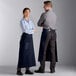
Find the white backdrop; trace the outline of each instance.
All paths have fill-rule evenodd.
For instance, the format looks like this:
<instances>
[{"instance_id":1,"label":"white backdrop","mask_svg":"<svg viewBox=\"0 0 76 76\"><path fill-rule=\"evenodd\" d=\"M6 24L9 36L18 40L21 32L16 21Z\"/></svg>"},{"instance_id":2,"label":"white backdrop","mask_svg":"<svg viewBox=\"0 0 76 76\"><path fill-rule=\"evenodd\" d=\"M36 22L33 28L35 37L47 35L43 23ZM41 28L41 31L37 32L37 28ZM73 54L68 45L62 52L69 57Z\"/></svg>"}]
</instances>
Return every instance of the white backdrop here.
<instances>
[{"instance_id":1,"label":"white backdrop","mask_svg":"<svg viewBox=\"0 0 76 76\"><path fill-rule=\"evenodd\" d=\"M0 0L0 65L8 65L12 66L13 65L17 65L18 58L19 46L19 42L21 34L22 34L21 29L19 25L19 22L22 17L22 11L24 7L30 7L32 11L31 14L32 17L36 28L36 31L34 35L34 43L35 51L36 61L38 56L39 47L41 32L41 28L37 27L37 22L40 16L40 15L43 11L43 4L42 4L44 0ZM75 23L76 17L75 18L76 11L74 9L76 1L74 0L71 1L67 0L52 0L54 5L54 11L56 12L57 16L57 37L58 47L58 51L59 63L57 64L66 65L76 65L76 59L75 61L76 54L75 56L76 50L75 52L76 42L75 44L76 38L76 33L75 35L76 29L75 31L76 27L76 21Z\"/></svg>"}]
</instances>

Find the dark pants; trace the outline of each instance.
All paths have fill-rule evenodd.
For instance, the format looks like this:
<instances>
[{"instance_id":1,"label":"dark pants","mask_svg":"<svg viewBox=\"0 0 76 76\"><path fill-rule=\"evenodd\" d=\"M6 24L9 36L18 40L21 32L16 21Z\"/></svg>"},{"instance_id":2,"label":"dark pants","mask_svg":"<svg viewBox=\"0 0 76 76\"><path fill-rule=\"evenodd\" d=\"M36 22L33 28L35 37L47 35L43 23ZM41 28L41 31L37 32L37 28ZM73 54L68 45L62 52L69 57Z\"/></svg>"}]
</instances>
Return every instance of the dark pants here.
<instances>
[{"instance_id":1,"label":"dark pants","mask_svg":"<svg viewBox=\"0 0 76 76\"><path fill-rule=\"evenodd\" d=\"M41 67L40 67L43 71L45 69L45 65L46 57L46 53L48 45L49 43L51 56L50 69L52 68L55 68L56 60L55 56L56 58L55 54L56 56L55 51L55 46L56 38L56 34L55 30L50 30L52 31L48 31L45 43L44 49L43 60L39 63L41 63Z\"/></svg>"}]
</instances>

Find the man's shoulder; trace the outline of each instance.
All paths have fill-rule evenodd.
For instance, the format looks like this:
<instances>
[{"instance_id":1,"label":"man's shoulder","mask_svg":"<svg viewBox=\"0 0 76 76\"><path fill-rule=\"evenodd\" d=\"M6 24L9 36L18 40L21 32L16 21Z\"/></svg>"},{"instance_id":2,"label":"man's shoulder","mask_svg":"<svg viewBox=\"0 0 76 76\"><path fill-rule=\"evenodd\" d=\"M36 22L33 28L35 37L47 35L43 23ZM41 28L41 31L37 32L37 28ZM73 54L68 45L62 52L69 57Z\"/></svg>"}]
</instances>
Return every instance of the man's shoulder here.
<instances>
[{"instance_id":1,"label":"man's shoulder","mask_svg":"<svg viewBox=\"0 0 76 76\"><path fill-rule=\"evenodd\" d=\"M56 12L53 12L53 16L56 17L57 17L55 13Z\"/></svg>"},{"instance_id":2,"label":"man's shoulder","mask_svg":"<svg viewBox=\"0 0 76 76\"><path fill-rule=\"evenodd\" d=\"M49 16L56 17L56 15L54 11L50 11L50 12L46 14Z\"/></svg>"},{"instance_id":3,"label":"man's shoulder","mask_svg":"<svg viewBox=\"0 0 76 76\"><path fill-rule=\"evenodd\" d=\"M55 12L53 10L51 13L56 16Z\"/></svg>"}]
</instances>

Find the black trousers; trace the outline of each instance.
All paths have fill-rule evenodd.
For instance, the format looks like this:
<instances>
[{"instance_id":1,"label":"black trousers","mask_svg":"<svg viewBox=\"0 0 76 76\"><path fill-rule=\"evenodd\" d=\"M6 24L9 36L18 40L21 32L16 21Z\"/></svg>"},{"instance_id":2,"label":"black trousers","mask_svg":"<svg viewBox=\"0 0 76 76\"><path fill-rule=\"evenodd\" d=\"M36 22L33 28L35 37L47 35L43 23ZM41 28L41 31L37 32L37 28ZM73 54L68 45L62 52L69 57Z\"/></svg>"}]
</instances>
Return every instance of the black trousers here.
<instances>
[{"instance_id":1,"label":"black trousers","mask_svg":"<svg viewBox=\"0 0 76 76\"><path fill-rule=\"evenodd\" d=\"M50 32L49 30L46 38L44 50L43 59L40 63L41 63L41 67L39 67L43 70L45 69L45 65L46 55L46 51L49 43L50 45L50 50L51 56L50 69L53 68L55 68L56 63L55 54L55 46L56 38L56 34L55 30L50 30Z\"/></svg>"}]
</instances>

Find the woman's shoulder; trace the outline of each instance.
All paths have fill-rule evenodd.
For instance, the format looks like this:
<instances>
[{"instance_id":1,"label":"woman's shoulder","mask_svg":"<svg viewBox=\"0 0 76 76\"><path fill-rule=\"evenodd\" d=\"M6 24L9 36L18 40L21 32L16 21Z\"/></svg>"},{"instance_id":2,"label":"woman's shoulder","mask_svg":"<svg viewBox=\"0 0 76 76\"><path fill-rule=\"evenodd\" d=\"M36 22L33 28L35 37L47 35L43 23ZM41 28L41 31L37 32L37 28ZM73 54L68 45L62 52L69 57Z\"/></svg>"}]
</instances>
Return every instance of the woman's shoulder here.
<instances>
[{"instance_id":1,"label":"woman's shoulder","mask_svg":"<svg viewBox=\"0 0 76 76\"><path fill-rule=\"evenodd\" d=\"M24 22L24 21L23 17L20 21L20 22Z\"/></svg>"}]
</instances>

